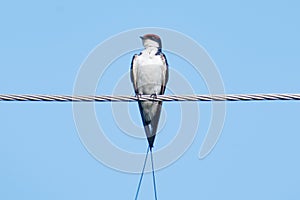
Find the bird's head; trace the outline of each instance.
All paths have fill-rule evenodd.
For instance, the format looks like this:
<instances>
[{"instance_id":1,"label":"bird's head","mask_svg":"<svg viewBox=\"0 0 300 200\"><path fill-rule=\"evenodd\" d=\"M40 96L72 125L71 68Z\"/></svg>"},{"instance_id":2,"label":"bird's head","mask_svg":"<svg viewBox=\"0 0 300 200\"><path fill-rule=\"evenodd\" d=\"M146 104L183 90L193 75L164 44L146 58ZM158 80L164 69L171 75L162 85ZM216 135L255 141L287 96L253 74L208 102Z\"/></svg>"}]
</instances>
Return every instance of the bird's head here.
<instances>
[{"instance_id":1,"label":"bird's head","mask_svg":"<svg viewBox=\"0 0 300 200\"><path fill-rule=\"evenodd\" d=\"M161 49L162 47L161 40L159 36L154 34L146 34L142 36L139 37L142 39L143 45L145 48L150 47L155 47Z\"/></svg>"}]
</instances>

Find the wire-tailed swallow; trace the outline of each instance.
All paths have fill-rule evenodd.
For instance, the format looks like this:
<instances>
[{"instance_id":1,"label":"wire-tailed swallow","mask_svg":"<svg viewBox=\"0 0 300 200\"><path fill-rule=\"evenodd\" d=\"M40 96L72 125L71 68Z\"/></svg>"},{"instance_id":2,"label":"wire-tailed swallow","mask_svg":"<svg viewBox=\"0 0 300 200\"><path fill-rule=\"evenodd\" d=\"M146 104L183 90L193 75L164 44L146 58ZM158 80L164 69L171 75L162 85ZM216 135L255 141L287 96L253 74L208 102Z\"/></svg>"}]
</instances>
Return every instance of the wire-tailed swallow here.
<instances>
[{"instance_id":1,"label":"wire-tailed swallow","mask_svg":"<svg viewBox=\"0 0 300 200\"><path fill-rule=\"evenodd\" d=\"M134 54L131 65L131 80L133 84L134 89L137 96L144 95L160 95L164 94L168 80L168 65L167 60L165 56L162 52L162 45L160 37L154 34L147 34L140 37L145 48L140 54ZM138 103L141 116L144 127L145 132L147 137L150 149L152 148L157 130L159 120L162 106L162 101L139 101Z\"/></svg>"}]
</instances>

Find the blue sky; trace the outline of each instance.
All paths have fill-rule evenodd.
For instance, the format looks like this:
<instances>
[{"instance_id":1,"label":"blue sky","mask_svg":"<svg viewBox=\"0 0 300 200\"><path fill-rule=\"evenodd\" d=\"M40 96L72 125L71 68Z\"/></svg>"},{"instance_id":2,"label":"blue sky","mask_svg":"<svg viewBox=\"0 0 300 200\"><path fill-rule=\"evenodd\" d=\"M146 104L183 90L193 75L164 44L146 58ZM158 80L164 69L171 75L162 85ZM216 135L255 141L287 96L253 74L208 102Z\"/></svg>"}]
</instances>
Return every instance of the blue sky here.
<instances>
[{"instance_id":1,"label":"blue sky","mask_svg":"<svg viewBox=\"0 0 300 200\"><path fill-rule=\"evenodd\" d=\"M298 1L253 1L249 2L233 1L185 1L181 4L158 1L119 1L88 1L82 2L67 1L30 1L0 2L0 22L1 26L0 39L0 94L72 94L76 76L84 60L97 45L113 35L130 29L148 27L158 27L176 30L192 38L204 47L215 63L222 77L226 93L300 93L299 77L300 15L299 11L300 5ZM170 166L158 171L157 175L158 199L299 199L300 168L299 155L299 102L231 102L226 104L227 109L225 124L219 141L209 156L202 160L198 159L199 148L209 125L211 103L198 103L201 115L198 132L193 143L183 156ZM100 163L86 150L79 138L73 118L72 103L0 102L0 199L133 199L138 181L139 175L116 171ZM167 143L173 133L173 126L179 119L173 112L179 109L177 104L166 103L167 118L161 136L156 141L158 146ZM118 138L126 138L111 118L111 104L106 103L96 106L98 118L107 116L105 129L113 130L114 135L108 135L113 141L118 142ZM153 199L151 176L148 174L144 177L140 199ZM173 55L166 53L172 67L183 75L187 72L186 63ZM190 82L196 92L203 94L207 93L202 81L191 76ZM126 54L112 64L128 69L131 61L131 54ZM136 140L140 143L135 149L127 136L128 143L119 142L122 147L141 152L145 150L144 141ZM111 89L103 84L98 86L97 93L112 94ZM136 107L131 104L131 115L138 121L139 114Z\"/></svg>"}]
</instances>

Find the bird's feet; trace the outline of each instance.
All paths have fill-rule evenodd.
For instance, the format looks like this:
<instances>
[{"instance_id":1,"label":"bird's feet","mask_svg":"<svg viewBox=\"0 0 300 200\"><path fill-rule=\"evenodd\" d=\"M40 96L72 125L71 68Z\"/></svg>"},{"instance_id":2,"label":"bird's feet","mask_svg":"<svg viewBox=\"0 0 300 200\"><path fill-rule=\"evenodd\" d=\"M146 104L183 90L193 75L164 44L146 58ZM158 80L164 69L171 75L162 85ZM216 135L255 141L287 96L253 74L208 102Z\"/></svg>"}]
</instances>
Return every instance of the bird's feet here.
<instances>
[{"instance_id":1,"label":"bird's feet","mask_svg":"<svg viewBox=\"0 0 300 200\"><path fill-rule=\"evenodd\" d=\"M155 93L153 94L151 94L150 97L154 99L158 98L157 97L157 94Z\"/></svg>"},{"instance_id":2,"label":"bird's feet","mask_svg":"<svg viewBox=\"0 0 300 200\"><path fill-rule=\"evenodd\" d=\"M137 94L135 95L138 100L142 97L142 94Z\"/></svg>"}]
</instances>

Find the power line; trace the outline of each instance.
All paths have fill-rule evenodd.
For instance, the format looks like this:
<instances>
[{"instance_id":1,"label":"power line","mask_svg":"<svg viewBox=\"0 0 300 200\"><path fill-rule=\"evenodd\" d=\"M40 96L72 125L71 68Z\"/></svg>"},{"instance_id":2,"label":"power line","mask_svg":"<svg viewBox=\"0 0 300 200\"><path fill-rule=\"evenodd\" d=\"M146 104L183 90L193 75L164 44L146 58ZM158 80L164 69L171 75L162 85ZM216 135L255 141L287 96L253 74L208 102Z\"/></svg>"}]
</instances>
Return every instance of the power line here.
<instances>
[{"instance_id":1,"label":"power line","mask_svg":"<svg viewBox=\"0 0 300 200\"><path fill-rule=\"evenodd\" d=\"M111 95L98 95L94 96L90 95L40 95L18 94L0 94L0 101L35 101L58 102L129 102L150 100L151 101L262 101L285 100L283 101L292 100L300 100L300 94L241 94L207 95L159 95L155 96L151 95L144 95L137 97L136 96L122 95L115 96Z\"/></svg>"}]
</instances>

